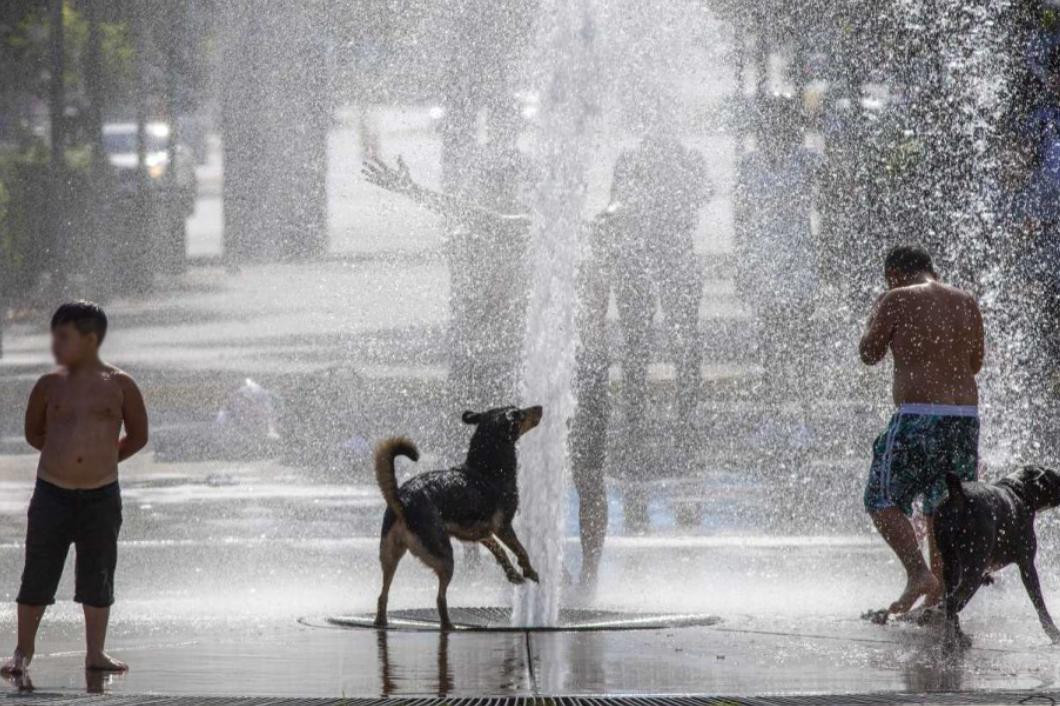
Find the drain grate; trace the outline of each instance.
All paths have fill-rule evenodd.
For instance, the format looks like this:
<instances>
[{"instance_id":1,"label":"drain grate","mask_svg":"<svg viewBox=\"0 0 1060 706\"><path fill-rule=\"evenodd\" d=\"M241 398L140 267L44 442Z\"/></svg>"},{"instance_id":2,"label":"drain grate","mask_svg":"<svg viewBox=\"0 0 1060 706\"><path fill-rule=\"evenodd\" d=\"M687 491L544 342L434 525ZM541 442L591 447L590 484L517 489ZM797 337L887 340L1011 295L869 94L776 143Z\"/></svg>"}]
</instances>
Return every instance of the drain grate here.
<instances>
[{"instance_id":1,"label":"drain grate","mask_svg":"<svg viewBox=\"0 0 1060 706\"><path fill-rule=\"evenodd\" d=\"M511 625L511 607L450 607L450 618L456 629L468 631L500 631L513 632L536 631L597 631L655 629L715 625L722 620L717 616L693 614L645 614L614 611L581 609L561 609L558 625L547 627L520 627ZM391 610L388 615L388 629L438 630L437 611L433 609L419 609ZM374 628L374 614L329 617L326 622L336 626L354 628Z\"/></svg>"},{"instance_id":2,"label":"drain grate","mask_svg":"<svg viewBox=\"0 0 1060 706\"><path fill-rule=\"evenodd\" d=\"M926 706L955 706L960 704L995 705L1036 705L1055 706L1060 700L1060 692L968 692L916 694L907 693L853 694L763 697L669 696L616 696L492 697L352 698L335 699L321 698L187 697L147 695L107 695L103 696L60 694L4 694L0 700L23 706L51 704L117 706L326 706L334 705L357 706L822 706L840 703L855 706L873 706L885 704L904 704Z\"/></svg>"}]
</instances>

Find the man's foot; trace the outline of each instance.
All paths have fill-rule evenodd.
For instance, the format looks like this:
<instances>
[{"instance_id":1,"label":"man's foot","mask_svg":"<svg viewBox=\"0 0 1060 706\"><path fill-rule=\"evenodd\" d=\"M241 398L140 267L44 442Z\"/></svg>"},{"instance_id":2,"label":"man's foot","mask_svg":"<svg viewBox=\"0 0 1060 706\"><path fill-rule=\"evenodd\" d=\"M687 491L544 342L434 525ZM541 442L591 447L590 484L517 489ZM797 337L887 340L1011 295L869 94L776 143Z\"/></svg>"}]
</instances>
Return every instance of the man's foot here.
<instances>
[{"instance_id":1,"label":"man's foot","mask_svg":"<svg viewBox=\"0 0 1060 706\"><path fill-rule=\"evenodd\" d=\"M0 669L0 674L7 676L22 675L26 672L32 659L32 654L24 654L21 649L16 648L12 656Z\"/></svg>"},{"instance_id":2,"label":"man's foot","mask_svg":"<svg viewBox=\"0 0 1060 706\"><path fill-rule=\"evenodd\" d=\"M885 625L887 622L890 614L889 610L885 609L873 610L871 609L862 613L861 618L877 625Z\"/></svg>"},{"instance_id":3,"label":"man's foot","mask_svg":"<svg viewBox=\"0 0 1060 706\"><path fill-rule=\"evenodd\" d=\"M891 613L907 613L921 597L929 594L936 593L941 590L939 582L931 572L926 568L917 575L909 578L905 589L897 601L891 604L889 609Z\"/></svg>"},{"instance_id":4,"label":"man's foot","mask_svg":"<svg viewBox=\"0 0 1060 706\"><path fill-rule=\"evenodd\" d=\"M85 666L87 670L122 672L128 671L129 668L127 664L111 657L104 652L99 655L90 658L86 658Z\"/></svg>"}]
</instances>

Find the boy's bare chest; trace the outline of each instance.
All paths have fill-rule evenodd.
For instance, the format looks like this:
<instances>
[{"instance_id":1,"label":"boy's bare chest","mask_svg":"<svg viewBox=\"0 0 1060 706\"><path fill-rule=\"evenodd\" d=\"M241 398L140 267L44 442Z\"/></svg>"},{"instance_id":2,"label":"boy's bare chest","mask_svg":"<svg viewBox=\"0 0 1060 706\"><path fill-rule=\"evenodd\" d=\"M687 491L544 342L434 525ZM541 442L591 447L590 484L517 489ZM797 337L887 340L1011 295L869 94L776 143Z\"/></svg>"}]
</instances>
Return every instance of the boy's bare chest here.
<instances>
[{"instance_id":1,"label":"boy's bare chest","mask_svg":"<svg viewBox=\"0 0 1060 706\"><path fill-rule=\"evenodd\" d=\"M121 390L114 382L100 381L65 383L56 387L48 396L47 418L48 422L60 424L87 422L108 423L120 423L122 416L121 412L122 400Z\"/></svg>"}]
</instances>

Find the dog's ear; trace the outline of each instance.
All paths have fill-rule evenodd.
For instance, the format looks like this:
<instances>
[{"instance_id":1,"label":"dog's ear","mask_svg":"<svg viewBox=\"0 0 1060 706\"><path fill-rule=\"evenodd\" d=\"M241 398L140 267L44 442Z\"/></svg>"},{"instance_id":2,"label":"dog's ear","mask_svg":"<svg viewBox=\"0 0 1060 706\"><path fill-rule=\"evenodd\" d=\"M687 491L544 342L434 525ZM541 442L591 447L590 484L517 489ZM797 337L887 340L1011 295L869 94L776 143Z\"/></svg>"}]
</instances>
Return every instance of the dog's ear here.
<instances>
[{"instance_id":1,"label":"dog's ear","mask_svg":"<svg viewBox=\"0 0 1060 706\"><path fill-rule=\"evenodd\" d=\"M463 412L462 417L462 421L466 424L478 424L481 420L481 415L472 411L468 410Z\"/></svg>"}]
</instances>

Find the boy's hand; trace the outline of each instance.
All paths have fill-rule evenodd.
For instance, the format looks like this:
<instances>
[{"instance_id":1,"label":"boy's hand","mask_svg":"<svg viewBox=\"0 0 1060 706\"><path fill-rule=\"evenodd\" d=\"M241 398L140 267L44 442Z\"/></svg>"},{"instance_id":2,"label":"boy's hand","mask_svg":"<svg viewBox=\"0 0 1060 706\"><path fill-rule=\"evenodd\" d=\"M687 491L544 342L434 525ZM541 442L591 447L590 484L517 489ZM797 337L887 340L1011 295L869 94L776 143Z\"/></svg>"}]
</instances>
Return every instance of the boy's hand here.
<instances>
[{"instance_id":1,"label":"boy's hand","mask_svg":"<svg viewBox=\"0 0 1060 706\"><path fill-rule=\"evenodd\" d=\"M146 446L148 439L148 418L145 404L141 392L133 379L126 374L122 373L117 378L122 388L123 393L122 414L126 435L119 440L118 447L118 462L124 461Z\"/></svg>"},{"instance_id":2,"label":"boy's hand","mask_svg":"<svg viewBox=\"0 0 1060 706\"><path fill-rule=\"evenodd\" d=\"M27 443L38 451L43 449L45 441L46 427L47 396L46 391L51 379L51 375L45 375L38 380L31 393L26 408L24 433Z\"/></svg>"}]
</instances>

